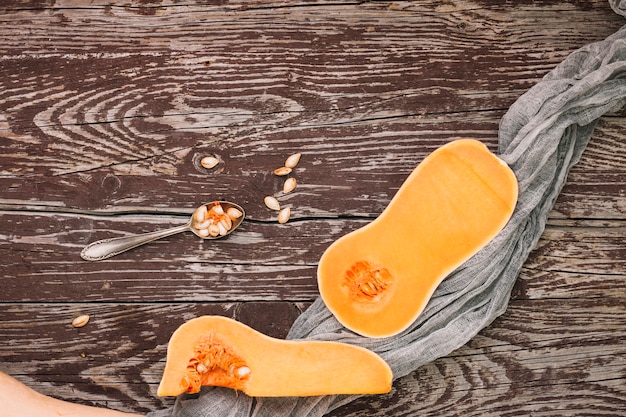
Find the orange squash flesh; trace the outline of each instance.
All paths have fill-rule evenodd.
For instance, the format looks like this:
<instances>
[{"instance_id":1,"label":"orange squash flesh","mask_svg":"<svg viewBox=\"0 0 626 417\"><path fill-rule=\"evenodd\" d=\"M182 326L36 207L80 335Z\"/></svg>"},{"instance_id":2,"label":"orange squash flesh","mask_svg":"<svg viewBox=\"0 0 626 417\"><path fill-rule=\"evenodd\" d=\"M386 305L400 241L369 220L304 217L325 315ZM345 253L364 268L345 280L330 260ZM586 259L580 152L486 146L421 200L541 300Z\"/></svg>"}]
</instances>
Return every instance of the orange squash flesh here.
<instances>
[{"instance_id":1,"label":"orange squash flesh","mask_svg":"<svg viewBox=\"0 0 626 417\"><path fill-rule=\"evenodd\" d=\"M391 389L392 373L388 365L376 354L364 348L336 342L274 339L234 320L218 316L202 316L184 323L173 334L169 343L165 370L157 392L158 396L174 396L184 393L194 393L200 391L200 387L209 385L229 387L255 397L304 396L335 394L371 394L386 393Z\"/></svg>"},{"instance_id":2,"label":"orange squash flesh","mask_svg":"<svg viewBox=\"0 0 626 417\"><path fill-rule=\"evenodd\" d=\"M480 142L472 139L461 139L449 143L436 150L422 161L406 180L382 214L371 223L342 237L329 246L321 258L318 267L318 283L321 296L330 310L344 326L362 335L372 337L385 337L397 334L409 327L423 310L436 288L446 276L477 252L499 233L511 216L517 201L518 189L517 181L511 169Z\"/></svg>"}]
</instances>

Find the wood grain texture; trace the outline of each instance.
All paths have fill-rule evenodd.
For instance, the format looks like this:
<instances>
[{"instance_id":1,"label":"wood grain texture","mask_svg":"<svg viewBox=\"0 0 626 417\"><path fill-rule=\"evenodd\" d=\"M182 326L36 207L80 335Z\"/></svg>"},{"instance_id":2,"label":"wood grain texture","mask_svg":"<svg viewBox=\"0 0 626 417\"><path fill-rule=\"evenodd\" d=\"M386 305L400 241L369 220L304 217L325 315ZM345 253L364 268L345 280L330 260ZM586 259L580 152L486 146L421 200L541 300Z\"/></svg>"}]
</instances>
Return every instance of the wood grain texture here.
<instances>
[{"instance_id":1,"label":"wood grain texture","mask_svg":"<svg viewBox=\"0 0 626 417\"><path fill-rule=\"evenodd\" d=\"M511 104L575 49L611 35L625 23L604 0L552 2L515 0L498 4L487 1L336 2L228 1L201 2L149 1L14 0L0 4L0 294L0 369L51 396L128 411L147 412L173 403L155 396L170 333L186 319L203 314L229 315L273 336L284 337L294 319L318 296L315 278L317 261L330 242L376 218L411 171L431 151L454 138L475 137L497 151L498 123ZM625 416L626 258L626 161L623 136L626 114L623 110L602 118L580 162L573 168L549 218L545 233L522 269L507 312L465 346L395 382L389 395L364 397L330 413L334 416ZM239 231L220 242L203 242L190 233L173 236L98 263L81 261L79 251L93 240L149 231L184 223L197 205L217 199L233 200L245 206L248 217ZM294 173L299 188L284 197L280 192L283 180L271 174L294 151L304 154ZM292 208L292 221L280 226L262 201L270 193ZM215 155L221 163L209 172L199 164L202 156ZM91 314L88 326L75 330L69 323L78 314Z\"/></svg>"}]
</instances>

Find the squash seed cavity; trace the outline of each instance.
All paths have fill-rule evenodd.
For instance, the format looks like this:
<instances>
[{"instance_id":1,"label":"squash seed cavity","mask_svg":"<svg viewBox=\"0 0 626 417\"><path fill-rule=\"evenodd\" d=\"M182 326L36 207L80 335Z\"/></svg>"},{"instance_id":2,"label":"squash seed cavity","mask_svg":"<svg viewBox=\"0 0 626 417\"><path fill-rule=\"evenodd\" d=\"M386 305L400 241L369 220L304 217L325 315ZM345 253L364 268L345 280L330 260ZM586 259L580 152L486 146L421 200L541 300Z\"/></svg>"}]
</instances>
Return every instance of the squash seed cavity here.
<instances>
[{"instance_id":1,"label":"squash seed cavity","mask_svg":"<svg viewBox=\"0 0 626 417\"><path fill-rule=\"evenodd\" d=\"M353 299L362 302L372 302L380 300L391 286L393 282L393 278L391 274L385 267L375 265L371 262L362 260L356 262L345 272L342 284L347 287Z\"/></svg>"},{"instance_id":2,"label":"squash seed cavity","mask_svg":"<svg viewBox=\"0 0 626 417\"><path fill-rule=\"evenodd\" d=\"M203 385L220 386L231 388L237 390L243 390L246 382L250 377L252 372L240 355L237 354L234 348L223 340L222 340L214 331L210 331L199 338L194 348L194 355L189 361L187 368L187 374L181 380L181 387L185 389L188 393L198 393Z\"/></svg>"}]
</instances>

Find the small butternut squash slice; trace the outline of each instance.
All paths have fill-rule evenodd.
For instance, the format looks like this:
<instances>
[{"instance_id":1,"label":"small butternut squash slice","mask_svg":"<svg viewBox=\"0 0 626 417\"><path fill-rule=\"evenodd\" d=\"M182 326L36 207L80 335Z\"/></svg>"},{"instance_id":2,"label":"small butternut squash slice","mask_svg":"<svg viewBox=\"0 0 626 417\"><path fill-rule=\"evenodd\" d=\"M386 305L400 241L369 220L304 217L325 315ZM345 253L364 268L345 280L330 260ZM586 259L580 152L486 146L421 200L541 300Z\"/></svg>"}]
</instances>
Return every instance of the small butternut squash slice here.
<instances>
[{"instance_id":1,"label":"small butternut squash slice","mask_svg":"<svg viewBox=\"0 0 626 417\"><path fill-rule=\"evenodd\" d=\"M272 338L232 319L218 316L202 316L184 323L173 334L169 343L164 373L157 392L158 396L174 396L184 393L197 393L202 386L222 386L242 391L250 396L266 397L289 396L311 396L331 394L369 394L386 393L391 389L392 373L388 365L376 354L364 348L337 342L323 341L285 340Z\"/></svg>"},{"instance_id":2,"label":"small butternut squash slice","mask_svg":"<svg viewBox=\"0 0 626 417\"><path fill-rule=\"evenodd\" d=\"M329 246L321 258L318 267L318 283L321 296L330 310L344 326L365 337L385 337L397 334L409 327L423 310L436 288L444 278L488 243L507 223L517 202L518 188L517 181L511 169L480 142L472 139L460 139L444 145L425 158L409 176L382 214L371 223L342 237Z\"/></svg>"}]
</instances>

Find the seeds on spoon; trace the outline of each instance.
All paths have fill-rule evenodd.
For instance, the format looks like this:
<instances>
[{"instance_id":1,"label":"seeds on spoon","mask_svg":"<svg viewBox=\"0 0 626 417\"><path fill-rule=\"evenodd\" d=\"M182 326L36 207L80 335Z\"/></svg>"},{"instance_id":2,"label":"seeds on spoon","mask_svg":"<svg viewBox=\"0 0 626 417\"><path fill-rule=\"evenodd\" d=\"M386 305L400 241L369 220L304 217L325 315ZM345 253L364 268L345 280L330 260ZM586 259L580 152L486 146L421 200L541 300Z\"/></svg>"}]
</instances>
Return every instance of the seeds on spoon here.
<instances>
[{"instance_id":1,"label":"seeds on spoon","mask_svg":"<svg viewBox=\"0 0 626 417\"><path fill-rule=\"evenodd\" d=\"M275 210L280 210L280 204L276 198L272 196L265 196L264 201L265 205L270 209Z\"/></svg>"},{"instance_id":2,"label":"seeds on spoon","mask_svg":"<svg viewBox=\"0 0 626 417\"><path fill-rule=\"evenodd\" d=\"M192 218L192 226L201 237L214 237L226 235L233 227L233 221L242 217L243 213L235 207L229 207L225 213L223 206L217 202L210 205L203 205L196 209Z\"/></svg>"}]
</instances>

